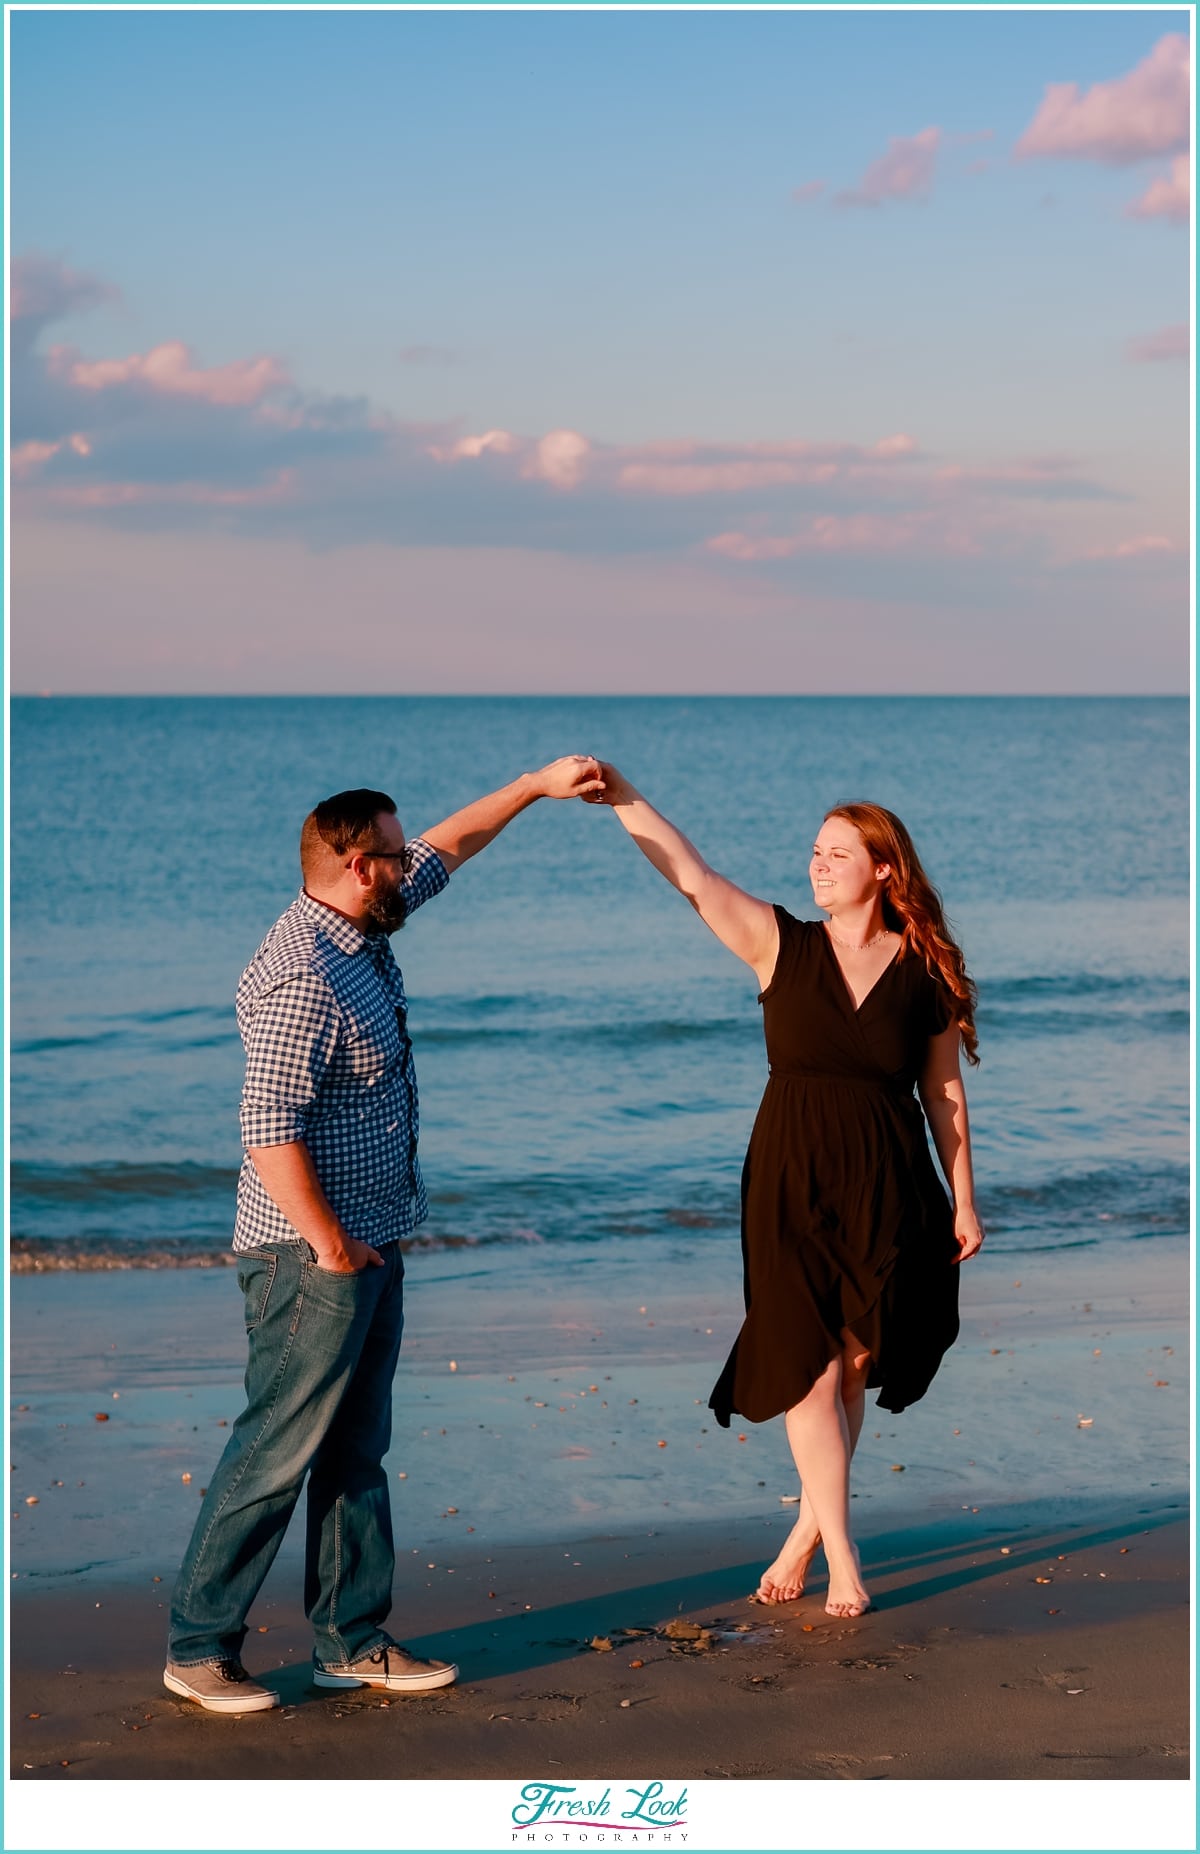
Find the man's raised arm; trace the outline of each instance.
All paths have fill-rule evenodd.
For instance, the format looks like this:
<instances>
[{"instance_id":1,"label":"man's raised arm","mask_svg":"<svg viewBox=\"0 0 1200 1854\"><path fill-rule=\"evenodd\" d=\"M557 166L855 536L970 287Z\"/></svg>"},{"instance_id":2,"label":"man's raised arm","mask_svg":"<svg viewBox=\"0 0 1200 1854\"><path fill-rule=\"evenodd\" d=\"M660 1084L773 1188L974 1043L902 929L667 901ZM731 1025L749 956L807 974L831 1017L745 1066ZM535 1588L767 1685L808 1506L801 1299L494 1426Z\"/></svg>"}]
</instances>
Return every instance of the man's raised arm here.
<instances>
[{"instance_id":1,"label":"man's raised arm","mask_svg":"<svg viewBox=\"0 0 1200 1854\"><path fill-rule=\"evenodd\" d=\"M604 791L598 761L591 756L569 755L554 761L538 771L525 774L491 794L485 795L419 835L435 848L449 873L487 846L511 820L541 797L566 799Z\"/></svg>"}]
</instances>

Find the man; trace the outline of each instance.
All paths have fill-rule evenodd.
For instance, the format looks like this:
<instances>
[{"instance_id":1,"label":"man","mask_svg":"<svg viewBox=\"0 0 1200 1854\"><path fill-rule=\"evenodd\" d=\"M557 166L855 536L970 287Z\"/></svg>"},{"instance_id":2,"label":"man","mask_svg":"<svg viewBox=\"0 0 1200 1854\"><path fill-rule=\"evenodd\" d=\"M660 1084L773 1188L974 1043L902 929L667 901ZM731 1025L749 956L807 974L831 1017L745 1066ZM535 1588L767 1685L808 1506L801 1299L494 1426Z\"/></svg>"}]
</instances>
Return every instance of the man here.
<instances>
[{"instance_id":1,"label":"man","mask_svg":"<svg viewBox=\"0 0 1200 1854\"><path fill-rule=\"evenodd\" d=\"M401 1342L403 1265L399 1240L428 1215L417 1155L418 1111L403 981L387 937L536 798L579 796L602 788L595 759L571 755L487 795L406 845L393 800L374 790L350 791L325 800L305 820L301 836L303 888L255 954L238 987L237 1014L248 1063L240 1116L244 1148L234 1239L248 1335L247 1400L204 1498L173 1594L165 1686L208 1710L229 1714L273 1708L280 1696L249 1677L239 1661L247 1612L267 1574L308 1475L304 1602L315 1633L315 1685L413 1692L452 1684L457 1668L411 1655L386 1633L394 1562L389 1496L382 1461L390 1442L392 1382Z\"/></svg>"}]
</instances>

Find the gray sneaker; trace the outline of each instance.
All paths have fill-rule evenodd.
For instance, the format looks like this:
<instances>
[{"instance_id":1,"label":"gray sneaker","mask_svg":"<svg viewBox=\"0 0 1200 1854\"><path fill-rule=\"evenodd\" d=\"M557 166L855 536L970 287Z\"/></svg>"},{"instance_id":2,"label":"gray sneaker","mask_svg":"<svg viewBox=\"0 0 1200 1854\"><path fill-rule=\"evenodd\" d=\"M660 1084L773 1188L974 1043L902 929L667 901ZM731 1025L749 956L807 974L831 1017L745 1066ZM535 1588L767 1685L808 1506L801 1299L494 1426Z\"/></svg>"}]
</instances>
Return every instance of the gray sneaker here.
<instances>
[{"instance_id":1,"label":"gray sneaker","mask_svg":"<svg viewBox=\"0 0 1200 1854\"><path fill-rule=\"evenodd\" d=\"M179 1696L196 1701L202 1708L220 1713L237 1714L273 1708L280 1704L280 1694L253 1681L239 1661L231 1658L213 1663L187 1665L168 1661L163 1676L166 1688Z\"/></svg>"},{"instance_id":2,"label":"gray sneaker","mask_svg":"<svg viewBox=\"0 0 1200 1854\"><path fill-rule=\"evenodd\" d=\"M437 1660L421 1659L398 1644L388 1640L365 1652L352 1662L327 1666L319 1662L314 1663L313 1684L320 1687L335 1688L377 1687L399 1692L421 1692L447 1686L455 1682L459 1671L456 1665Z\"/></svg>"}]
</instances>

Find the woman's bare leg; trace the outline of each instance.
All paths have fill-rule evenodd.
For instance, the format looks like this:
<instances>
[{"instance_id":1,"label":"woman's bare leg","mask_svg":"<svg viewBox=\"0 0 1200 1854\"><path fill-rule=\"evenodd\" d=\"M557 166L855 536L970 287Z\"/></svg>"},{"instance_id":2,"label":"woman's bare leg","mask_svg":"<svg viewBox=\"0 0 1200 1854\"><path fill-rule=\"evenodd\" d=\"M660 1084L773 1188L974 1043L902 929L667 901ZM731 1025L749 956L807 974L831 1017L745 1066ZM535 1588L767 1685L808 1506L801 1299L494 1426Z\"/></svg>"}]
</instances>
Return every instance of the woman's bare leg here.
<instances>
[{"instance_id":1,"label":"woman's bare leg","mask_svg":"<svg viewBox=\"0 0 1200 1854\"><path fill-rule=\"evenodd\" d=\"M842 1336L843 1343L841 1395L848 1426L851 1457L856 1447L864 1421L867 1376L871 1360L869 1350L847 1329L843 1329Z\"/></svg>"},{"instance_id":2,"label":"woman's bare leg","mask_svg":"<svg viewBox=\"0 0 1200 1854\"><path fill-rule=\"evenodd\" d=\"M820 1530L806 1490L802 1494L796 1521L777 1558L762 1575L756 1595L759 1602L780 1603L794 1600L803 1594L807 1572L821 1542Z\"/></svg>"},{"instance_id":3,"label":"woman's bare leg","mask_svg":"<svg viewBox=\"0 0 1200 1854\"><path fill-rule=\"evenodd\" d=\"M779 1556L763 1575L757 1594L762 1602L792 1601L803 1593L807 1571L823 1537L811 1490L814 1476L822 1478L820 1438L824 1435L834 1476L831 1482L835 1504L840 1499L844 1517L842 1528L854 1564L849 1595L846 1589L846 1552L835 1545L835 1555L840 1561L840 1573L836 1573L830 1552L830 1589L827 1608L831 1614L855 1616L868 1605L856 1553L848 1537L849 1462L862 1429L869 1353L848 1329L844 1329L842 1358L833 1362L808 1397L786 1414L789 1440L802 1482L802 1495L796 1522ZM801 1447L798 1452L793 1430L799 1430ZM807 1474L802 1464L802 1457L811 1458ZM812 1397L819 1391L818 1402L810 1407Z\"/></svg>"},{"instance_id":4,"label":"woman's bare leg","mask_svg":"<svg viewBox=\"0 0 1200 1854\"><path fill-rule=\"evenodd\" d=\"M848 1329L843 1329L841 1400L846 1422L850 1457L852 1457L860 1435L864 1419L867 1376L871 1361L869 1352ZM827 1548L826 1554L830 1567L830 1579L826 1607L828 1613L852 1618L862 1613L871 1605L862 1580L858 1549L851 1543L854 1572L848 1599L841 1587L841 1580L835 1576L833 1559ZM848 1502L849 1498L849 1464L847 1464L847 1536L849 1532Z\"/></svg>"},{"instance_id":5,"label":"woman's bare leg","mask_svg":"<svg viewBox=\"0 0 1200 1854\"><path fill-rule=\"evenodd\" d=\"M834 1359L805 1399L787 1411L785 1421L793 1456L819 1529L830 1571L826 1609L829 1614L845 1618L860 1615L869 1607L869 1597L863 1585L857 1555L850 1534L849 1513L850 1421L841 1396L845 1357Z\"/></svg>"}]
</instances>

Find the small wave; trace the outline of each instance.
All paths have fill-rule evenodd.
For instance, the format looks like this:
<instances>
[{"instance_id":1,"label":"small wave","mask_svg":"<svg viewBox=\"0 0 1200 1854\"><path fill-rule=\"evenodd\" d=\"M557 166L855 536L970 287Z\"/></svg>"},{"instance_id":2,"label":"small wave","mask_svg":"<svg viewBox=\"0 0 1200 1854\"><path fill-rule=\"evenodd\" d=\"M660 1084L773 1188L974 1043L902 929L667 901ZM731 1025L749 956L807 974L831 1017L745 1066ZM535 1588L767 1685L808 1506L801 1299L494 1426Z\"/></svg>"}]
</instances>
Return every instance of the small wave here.
<instances>
[{"instance_id":1,"label":"small wave","mask_svg":"<svg viewBox=\"0 0 1200 1854\"><path fill-rule=\"evenodd\" d=\"M13 1166L11 1259L17 1272L221 1266L229 1263L237 1172L231 1167L156 1163L67 1167ZM561 1254L588 1251L599 1243L664 1237L699 1246L736 1240L740 1195L733 1170L698 1177L691 1171L672 1178L656 1159L619 1177L590 1169L508 1177L486 1173L446 1191L431 1190L431 1218L401 1245L415 1254L542 1246ZM1189 1228L1190 1199L1187 1167L1171 1164L1107 1167L1056 1175L1022 1176L1018 1155L1008 1154L1005 1177L980 1179L981 1210L995 1249L1048 1250L1078 1242L1176 1236Z\"/></svg>"},{"instance_id":2,"label":"small wave","mask_svg":"<svg viewBox=\"0 0 1200 1854\"><path fill-rule=\"evenodd\" d=\"M1190 1029L1190 1014L1185 1008L1138 1010L1063 1009L1048 1003L1040 1006L997 1006L990 1002L979 1010L977 1021L981 1034L1014 1035L1023 1039L1031 1037L1064 1037L1099 1031L1111 1042L1128 1042L1144 1036L1164 1036L1187 1035Z\"/></svg>"},{"instance_id":3,"label":"small wave","mask_svg":"<svg viewBox=\"0 0 1200 1854\"><path fill-rule=\"evenodd\" d=\"M236 1189L239 1168L207 1166L193 1162L163 1163L140 1163L102 1162L70 1167L40 1166L15 1161L9 1174L12 1198L33 1199L43 1203L78 1204L119 1197L163 1199L214 1192L229 1193Z\"/></svg>"},{"instance_id":4,"label":"small wave","mask_svg":"<svg viewBox=\"0 0 1200 1854\"><path fill-rule=\"evenodd\" d=\"M101 1049L122 1043L126 1040L126 1031L102 1031L97 1033L38 1037L13 1041L11 1051L14 1056L54 1053L75 1049Z\"/></svg>"},{"instance_id":5,"label":"small wave","mask_svg":"<svg viewBox=\"0 0 1200 1854\"><path fill-rule=\"evenodd\" d=\"M1142 1172L1106 1170L1064 1176L1036 1184L997 1183L982 1193L984 1220L992 1237L1035 1234L1059 1247L1085 1229L1095 1238L1121 1236L1135 1238L1186 1233L1190 1223L1190 1196L1187 1172L1181 1168L1156 1168Z\"/></svg>"},{"instance_id":6,"label":"small wave","mask_svg":"<svg viewBox=\"0 0 1200 1854\"><path fill-rule=\"evenodd\" d=\"M981 999L999 1003L1065 999L1118 998L1155 999L1176 998L1187 995L1187 979L1151 976L1137 971L1122 975L1075 973L1037 974L980 981Z\"/></svg>"},{"instance_id":7,"label":"small wave","mask_svg":"<svg viewBox=\"0 0 1200 1854\"><path fill-rule=\"evenodd\" d=\"M10 1273L19 1274L78 1272L118 1272L134 1270L221 1268L235 1265L239 1257L227 1243L218 1247L198 1238L171 1240L110 1237L95 1239L13 1237L10 1244ZM474 1234L455 1232L419 1233L399 1239L402 1254L453 1253L504 1246L540 1244L548 1239L539 1232L520 1227ZM587 1242L589 1236L576 1230L570 1240ZM604 1232L595 1232L591 1240L598 1240Z\"/></svg>"},{"instance_id":8,"label":"small wave","mask_svg":"<svg viewBox=\"0 0 1200 1854\"><path fill-rule=\"evenodd\" d=\"M12 1039L12 1055L38 1055L76 1049L99 1050L143 1046L149 1041L157 1048L193 1049L213 1047L237 1041L236 1021L230 1008L206 1005L156 1011L98 1014L87 1019L87 1027ZM188 1026L188 1030L166 1041L161 1034L163 1026ZM204 1025L208 1034L198 1035L193 1026Z\"/></svg>"},{"instance_id":9,"label":"small wave","mask_svg":"<svg viewBox=\"0 0 1200 1854\"><path fill-rule=\"evenodd\" d=\"M218 1249L200 1245L193 1241L163 1242L110 1240L102 1242L53 1238L35 1239L13 1236L10 1247L10 1273L19 1275L70 1272L107 1272L140 1269L176 1269L226 1267L236 1262L236 1257L230 1248Z\"/></svg>"},{"instance_id":10,"label":"small wave","mask_svg":"<svg viewBox=\"0 0 1200 1854\"><path fill-rule=\"evenodd\" d=\"M460 1000L459 1009L471 1018L501 1016L514 1010L528 1009L531 1002L530 993L496 994L484 994ZM561 1009L565 1001L560 998L549 998L539 1001L539 1008Z\"/></svg>"},{"instance_id":11,"label":"small wave","mask_svg":"<svg viewBox=\"0 0 1200 1854\"><path fill-rule=\"evenodd\" d=\"M584 1187L547 1195L524 1194L524 1218L513 1214L511 1190L501 1193L506 1210L500 1212L495 1196L482 1192L470 1203L453 1206L435 1195L430 1220L399 1242L403 1254L449 1254L505 1248L550 1246L589 1249L599 1243L654 1235L669 1236L685 1231L702 1240L709 1232L729 1236L737 1229L737 1194L729 1194L727 1202L708 1200L705 1210L680 1202L642 1207L640 1216L631 1216L621 1204L599 1205L597 1190ZM16 1274L222 1267L236 1262L225 1220L220 1225L171 1236L150 1228L143 1234L132 1233L128 1222L118 1231L107 1228L77 1235L13 1233L10 1243L10 1271Z\"/></svg>"},{"instance_id":12,"label":"small wave","mask_svg":"<svg viewBox=\"0 0 1200 1854\"><path fill-rule=\"evenodd\" d=\"M639 1016L627 1009L615 1014L611 997L598 1001L594 1015L581 1014L578 998L490 995L452 1006L428 1007L414 1026L418 1048L464 1050L533 1044L545 1050L616 1047L630 1055L718 1042L732 1046L758 1044L762 1029L756 1013ZM1115 1038L1185 1033L1190 1026L1186 979L1082 974L1043 974L981 982L980 1028L996 1034L1063 1036L1100 1028ZM42 1034L13 1038L12 1055L29 1061L76 1052L107 1058L150 1052L158 1057L237 1048L236 1026L229 1011L209 1007L102 1016Z\"/></svg>"},{"instance_id":13,"label":"small wave","mask_svg":"<svg viewBox=\"0 0 1200 1854\"><path fill-rule=\"evenodd\" d=\"M458 1046L509 1041L554 1046L618 1045L627 1049L742 1037L757 1042L761 1037L761 1027L753 1016L687 1019L669 1018L639 1021L625 1017L613 1022L570 1020L552 1024L528 1019L528 1000L523 1000L524 1010L519 1021L511 1023L471 1023L421 1026L416 1032L418 1047Z\"/></svg>"}]
</instances>

